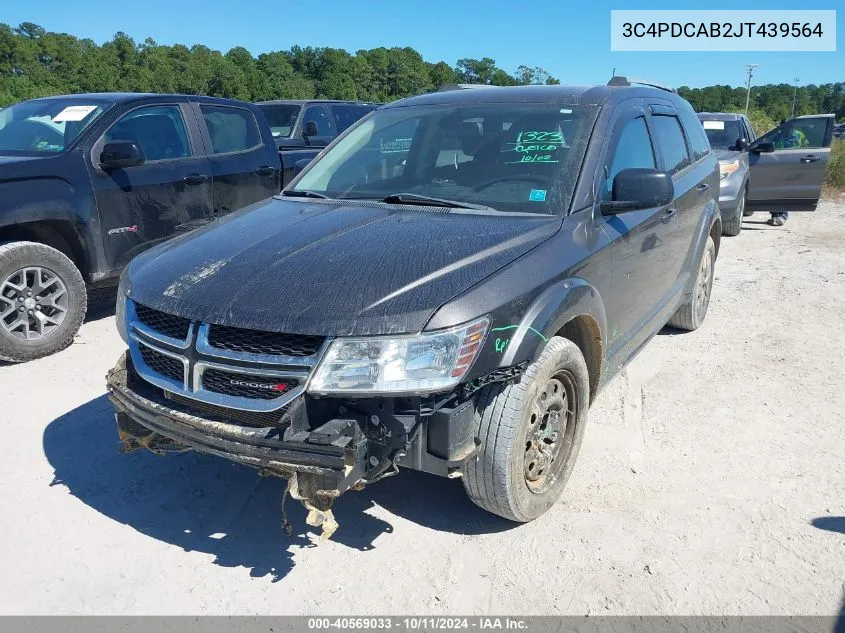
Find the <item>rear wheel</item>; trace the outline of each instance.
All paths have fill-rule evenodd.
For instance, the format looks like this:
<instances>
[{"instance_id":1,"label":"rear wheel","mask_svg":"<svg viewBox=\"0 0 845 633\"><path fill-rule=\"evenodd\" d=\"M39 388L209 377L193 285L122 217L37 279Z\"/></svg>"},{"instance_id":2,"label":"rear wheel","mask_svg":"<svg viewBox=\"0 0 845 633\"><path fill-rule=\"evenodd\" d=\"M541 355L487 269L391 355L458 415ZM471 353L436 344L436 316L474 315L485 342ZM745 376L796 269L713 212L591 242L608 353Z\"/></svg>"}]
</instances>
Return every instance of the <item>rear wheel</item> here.
<instances>
[{"instance_id":1,"label":"rear wheel","mask_svg":"<svg viewBox=\"0 0 845 633\"><path fill-rule=\"evenodd\" d=\"M688 302L681 306L668 322L668 325L682 330L693 331L702 325L708 309L714 276L714 270L716 255L715 243L709 235L701 260L692 294Z\"/></svg>"},{"instance_id":2,"label":"rear wheel","mask_svg":"<svg viewBox=\"0 0 845 633\"><path fill-rule=\"evenodd\" d=\"M86 290L83 278L73 262L61 252L45 245L31 242L12 242L0 246L0 359L15 362L24 362L52 354L70 345L84 318L86 309Z\"/></svg>"},{"instance_id":3,"label":"rear wheel","mask_svg":"<svg viewBox=\"0 0 845 633\"><path fill-rule=\"evenodd\" d=\"M467 494L474 503L490 512L514 521L525 522L535 519L549 509L559 498L574 467L586 426L589 401L589 381L587 367L579 348L569 340L554 336L547 344L539 359L528 367L518 383L509 385L495 384L484 388L478 396L476 410L476 432L482 443L479 455L464 466L463 482Z\"/></svg>"}]
</instances>

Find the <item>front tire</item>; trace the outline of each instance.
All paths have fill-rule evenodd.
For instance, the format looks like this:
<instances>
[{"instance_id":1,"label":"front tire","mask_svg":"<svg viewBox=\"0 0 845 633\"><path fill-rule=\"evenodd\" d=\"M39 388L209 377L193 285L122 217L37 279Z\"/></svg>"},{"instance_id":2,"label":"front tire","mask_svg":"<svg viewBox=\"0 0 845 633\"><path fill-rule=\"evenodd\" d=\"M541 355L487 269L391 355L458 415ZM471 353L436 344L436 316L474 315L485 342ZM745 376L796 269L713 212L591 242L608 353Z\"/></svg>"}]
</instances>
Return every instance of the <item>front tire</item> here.
<instances>
[{"instance_id":1,"label":"front tire","mask_svg":"<svg viewBox=\"0 0 845 633\"><path fill-rule=\"evenodd\" d=\"M478 395L475 414L476 432L481 441L481 449L478 455L464 466L462 481L468 496L475 504L492 513L517 522L529 522L546 512L559 498L574 467L583 437L589 406L589 375L583 355L574 342L554 336L548 342L538 360L528 366L519 383L507 385L495 384L485 387Z\"/></svg>"},{"instance_id":2,"label":"front tire","mask_svg":"<svg viewBox=\"0 0 845 633\"><path fill-rule=\"evenodd\" d=\"M50 355L70 345L85 316L87 300L85 284L80 272L69 258L59 251L44 244L20 241L0 245L0 361L24 362Z\"/></svg>"},{"instance_id":3,"label":"front tire","mask_svg":"<svg viewBox=\"0 0 845 633\"><path fill-rule=\"evenodd\" d=\"M716 253L715 244L711 236L708 236L706 244L699 267L692 295L688 301L680 307L668 322L669 326L688 331L693 331L702 325L706 315L709 304L714 276Z\"/></svg>"}]
</instances>

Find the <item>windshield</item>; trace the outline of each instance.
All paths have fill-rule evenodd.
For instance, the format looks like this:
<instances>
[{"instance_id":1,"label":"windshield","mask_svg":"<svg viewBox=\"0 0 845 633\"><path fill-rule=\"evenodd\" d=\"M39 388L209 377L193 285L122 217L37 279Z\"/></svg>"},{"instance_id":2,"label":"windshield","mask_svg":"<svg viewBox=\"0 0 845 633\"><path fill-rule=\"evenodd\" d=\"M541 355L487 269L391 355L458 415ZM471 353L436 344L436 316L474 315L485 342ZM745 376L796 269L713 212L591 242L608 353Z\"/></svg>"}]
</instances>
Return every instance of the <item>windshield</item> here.
<instances>
[{"instance_id":1,"label":"windshield","mask_svg":"<svg viewBox=\"0 0 845 633\"><path fill-rule=\"evenodd\" d=\"M715 149L734 149L737 140L746 137L738 120L702 120L702 124L710 142L711 147Z\"/></svg>"},{"instance_id":2,"label":"windshield","mask_svg":"<svg viewBox=\"0 0 845 633\"><path fill-rule=\"evenodd\" d=\"M85 101L78 99L47 99L22 102L4 109L0 110L0 153L13 154L53 154L61 152L72 144L80 134L110 106L111 102L96 100Z\"/></svg>"},{"instance_id":3,"label":"windshield","mask_svg":"<svg viewBox=\"0 0 845 633\"><path fill-rule=\"evenodd\" d=\"M259 104L270 126L273 137L289 137L293 130L296 121L302 106L291 104Z\"/></svg>"},{"instance_id":4,"label":"windshield","mask_svg":"<svg viewBox=\"0 0 845 633\"><path fill-rule=\"evenodd\" d=\"M566 106L542 104L494 104L450 106L409 106L379 110L357 124L327 152L308 166L289 193L304 191L332 198L381 200L402 194L446 200L511 212L559 213L568 206L585 152L587 141L598 111L597 106Z\"/></svg>"}]
</instances>

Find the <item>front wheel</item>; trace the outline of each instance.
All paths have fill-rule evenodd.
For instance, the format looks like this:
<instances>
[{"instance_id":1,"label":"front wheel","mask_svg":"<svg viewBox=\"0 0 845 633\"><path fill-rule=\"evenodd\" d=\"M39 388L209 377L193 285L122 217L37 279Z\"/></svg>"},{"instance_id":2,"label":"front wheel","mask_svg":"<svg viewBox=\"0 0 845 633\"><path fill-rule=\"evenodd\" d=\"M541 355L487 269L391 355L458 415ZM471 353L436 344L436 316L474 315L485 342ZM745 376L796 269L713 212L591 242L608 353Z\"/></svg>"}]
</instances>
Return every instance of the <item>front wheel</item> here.
<instances>
[{"instance_id":1,"label":"front wheel","mask_svg":"<svg viewBox=\"0 0 845 633\"><path fill-rule=\"evenodd\" d=\"M22 241L3 244L0 248L0 361L24 362L52 354L70 345L84 318L86 310L86 290L83 278L71 260L59 251L43 244Z\"/></svg>"},{"instance_id":2,"label":"front wheel","mask_svg":"<svg viewBox=\"0 0 845 633\"><path fill-rule=\"evenodd\" d=\"M464 466L463 483L468 496L475 504L492 513L517 522L529 522L546 512L559 498L574 467L586 426L589 403L589 378L586 363L578 347L570 341L559 337L552 337L537 361L528 366L519 383L508 385L496 384L483 388L477 398L475 419L477 436L481 439L481 449L478 455Z\"/></svg>"}]
</instances>

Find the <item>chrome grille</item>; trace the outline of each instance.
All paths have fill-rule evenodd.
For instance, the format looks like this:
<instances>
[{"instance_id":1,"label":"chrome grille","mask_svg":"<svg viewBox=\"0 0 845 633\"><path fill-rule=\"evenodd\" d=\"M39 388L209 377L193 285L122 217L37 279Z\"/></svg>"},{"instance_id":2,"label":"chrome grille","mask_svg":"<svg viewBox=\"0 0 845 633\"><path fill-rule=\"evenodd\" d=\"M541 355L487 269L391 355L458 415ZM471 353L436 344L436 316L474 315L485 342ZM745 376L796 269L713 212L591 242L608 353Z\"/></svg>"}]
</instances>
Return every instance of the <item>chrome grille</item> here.
<instances>
[{"instance_id":1,"label":"chrome grille","mask_svg":"<svg viewBox=\"0 0 845 633\"><path fill-rule=\"evenodd\" d=\"M286 355L300 357L314 355L324 343L325 338L316 336L270 332L215 325L209 325L208 344L219 349L254 354Z\"/></svg>"},{"instance_id":2,"label":"chrome grille","mask_svg":"<svg viewBox=\"0 0 845 633\"><path fill-rule=\"evenodd\" d=\"M282 334L206 324L167 314L127 300L126 319L130 353L139 376L145 381L187 401L240 412L248 416L268 414L267 418L276 421L284 408L305 391L310 375L328 344L326 337ZM234 414L228 413L223 417L234 418Z\"/></svg>"},{"instance_id":3,"label":"chrome grille","mask_svg":"<svg viewBox=\"0 0 845 633\"><path fill-rule=\"evenodd\" d=\"M166 355L156 350L145 345L140 345L139 350L144 363L153 370L180 383L184 381L184 367L183 363L175 358Z\"/></svg>"},{"instance_id":4,"label":"chrome grille","mask_svg":"<svg viewBox=\"0 0 845 633\"><path fill-rule=\"evenodd\" d=\"M191 320L162 312L135 302L134 306L136 317L142 324L154 331L165 336L175 339L183 340L188 337Z\"/></svg>"},{"instance_id":5,"label":"chrome grille","mask_svg":"<svg viewBox=\"0 0 845 633\"><path fill-rule=\"evenodd\" d=\"M212 392L242 397L270 400L278 398L283 394L296 386L297 382L293 380L236 373L214 369L206 369L202 374L203 387Z\"/></svg>"}]
</instances>

